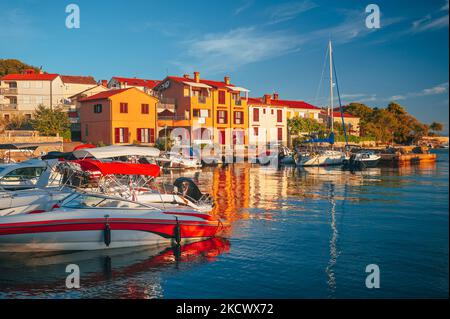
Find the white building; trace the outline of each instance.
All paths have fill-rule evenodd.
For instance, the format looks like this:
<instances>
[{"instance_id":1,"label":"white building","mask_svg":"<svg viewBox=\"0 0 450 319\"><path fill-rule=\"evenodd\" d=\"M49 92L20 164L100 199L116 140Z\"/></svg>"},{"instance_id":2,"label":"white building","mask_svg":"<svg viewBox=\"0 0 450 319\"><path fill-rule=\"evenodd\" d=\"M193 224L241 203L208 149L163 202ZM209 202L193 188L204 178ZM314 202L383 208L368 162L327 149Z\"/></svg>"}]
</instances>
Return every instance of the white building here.
<instances>
[{"instance_id":1,"label":"white building","mask_svg":"<svg viewBox=\"0 0 450 319\"><path fill-rule=\"evenodd\" d=\"M21 114L30 119L33 113L39 105L51 107L70 105L69 97L75 94L97 85L93 77L77 76L67 76L56 74L52 74L36 73L33 69L29 69L22 74L9 74L0 78L0 117L8 119L15 114Z\"/></svg>"}]
</instances>

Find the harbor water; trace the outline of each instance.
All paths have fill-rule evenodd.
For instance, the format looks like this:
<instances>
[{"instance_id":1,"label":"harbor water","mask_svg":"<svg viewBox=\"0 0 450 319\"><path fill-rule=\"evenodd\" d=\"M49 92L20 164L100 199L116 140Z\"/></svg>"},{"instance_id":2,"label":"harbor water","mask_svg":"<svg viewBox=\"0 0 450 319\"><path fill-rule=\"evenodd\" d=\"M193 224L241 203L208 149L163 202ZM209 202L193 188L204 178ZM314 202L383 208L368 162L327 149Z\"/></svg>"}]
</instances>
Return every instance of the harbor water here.
<instances>
[{"instance_id":1,"label":"harbor water","mask_svg":"<svg viewBox=\"0 0 450 319\"><path fill-rule=\"evenodd\" d=\"M171 247L120 249L116 250L37 255L0 254L0 298L447 298L449 291L449 179L448 150L438 151L438 162L429 164L400 167L380 167L357 172L344 171L339 168L298 168L291 166L275 168L246 164L239 164L193 171L165 173L164 178L170 181L181 175L193 178L198 182L202 191L210 193L215 199L214 214L230 222L233 226L225 237L187 245L175 251ZM366 266L376 264L380 272L380 288L366 288ZM66 288L67 266L74 264L80 268L80 288Z\"/></svg>"}]
</instances>

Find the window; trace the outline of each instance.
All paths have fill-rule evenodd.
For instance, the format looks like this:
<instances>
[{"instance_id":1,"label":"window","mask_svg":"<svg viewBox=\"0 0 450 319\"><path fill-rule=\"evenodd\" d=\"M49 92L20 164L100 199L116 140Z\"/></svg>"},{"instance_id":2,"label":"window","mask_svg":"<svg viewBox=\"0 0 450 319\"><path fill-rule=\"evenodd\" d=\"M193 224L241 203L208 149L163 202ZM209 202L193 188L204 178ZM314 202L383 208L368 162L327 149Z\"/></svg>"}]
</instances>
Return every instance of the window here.
<instances>
[{"instance_id":1,"label":"window","mask_svg":"<svg viewBox=\"0 0 450 319\"><path fill-rule=\"evenodd\" d=\"M260 109L257 108L253 109L253 120L254 122L258 122L259 120L259 110Z\"/></svg>"},{"instance_id":2,"label":"window","mask_svg":"<svg viewBox=\"0 0 450 319\"><path fill-rule=\"evenodd\" d=\"M149 114L149 104L141 104L141 113L144 114Z\"/></svg>"},{"instance_id":3,"label":"window","mask_svg":"<svg viewBox=\"0 0 450 319\"><path fill-rule=\"evenodd\" d=\"M244 132L239 130L240 131L233 131L233 145L244 145L245 143L245 136Z\"/></svg>"},{"instance_id":4,"label":"window","mask_svg":"<svg viewBox=\"0 0 450 319\"><path fill-rule=\"evenodd\" d=\"M217 123L220 124L227 124L227 114L228 112L223 110L219 110L218 112L217 110Z\"/></svg>"},{"instance_id":5,"label":"window","mask_svg":"<svg viewBox=\"0 0 450 319\"><path fill-rule=\"evenodd\" d=\"M277 110L277 122L282 122L282 110Z\"/></svg>"},{"instance_id":6,"label":"window","mask_svg":"<svg viewBox=\"0 0 450 319\"><path fill-rule=\"evenodd\" d=\"M45 169L44 167L27 167L23 168L19 168L12 171L7 174L1 178L1 182L0 184L5 185L11 184L15 185L19 182L25 182L30 185L34 185L37 183L40 176Z\"/></svg>"},{"instance_id":7,"label":"window","mask_svg":"<svg viewBox=\"0 0 450 319\"><path fill-rule=\"evenodd\" d=\"M120 113L128 113L128 103L120 103Z\"/></svg>"},{"instance_id":8,"label":"window","mask_svg":"<svg viewBox=\"0 0 450 319\"><path fill-rule=\"evenodd\" d=\"M210 116L210 112L209 110L199 109L193 109L193 117L197 117L206 118Z\"/></svg>"},{"instance_id":9,"label":"window","mask_svg":"<svg viewBox=\"0 0 450 319\"><path fill-rule=\"evenodd\" d=\"M154 129L152 128L138 128L137 131L137 140L142 143L153 143L155 142Z\"/></svg>"},{"instance_id":10,"label":"window","mask_svg":"<svg viewBox=\"0 0 450 319\"><path fill-rule=\"evenodd\" d=\"M283 130L282 128L278 128L277 136L278 140L278 141L282 141L283 137L283 133L282 129Z\"/></svg>"},{"instance_id":11,"label":"window","mask_svg":"<svg viewBox=\"0 0 450 319\"><path fill-rule=\"evenodd\" d=\"M234 124L243 124L243 112L241 111L235 111L234 114Z\"/></svg>"},{"instance_id":12,"label":"window","mask_svg":"<svg viewBox=\"0 0 450 319\"><path fill-rule=\"evenodd\" d=\"M26 120L31 120L32 115L30 114L25 114L24 116Z\"/></svg>"},{"instance_id":13,"label":"window","mask_svg":"<svg viewBox=\"0 0 450 319\"><path fill-rule=\"evenodd\" d=\"M96 104L92 107L94 107L94 113L102 113L102 104Z\"/></svg>"},{"instance_id":14,"label":"window","mask_svg":"<svg viewBox=\"0 0 450 319\"><path fill-rule=\"evenodd\" d=\"M257 137L259 133L259 128L258 127L254 127L253 129L254 133L254 136Z\"/></svg>"},{"instance_id":15,"label":"window","mask_svg":"<svg viewBox=\"0 0 450 319\"><path fill-rule=\"evenodd\" d=\"M10 115L8 114L4 114L4 117L5 121L9 121L10 117Z\"/></svg>"},{"instance_id":16,"label":"window","mask_svg":"<svg viewBox=\"0 0 450 319\"><path fill-rule=\"evenodd\" d=\"M115 128L115 143L128 143L129 139L129 129L127 128Z\"/></svg>"},{"instance_id":17,"label":"window","mask_svg":"<svg viewBox=\"0 0 450 319\"><path fill-rule=\"evenodd\" d=\"M218 103L221 104L225 104L225 96L226 92L221 90L219 90L218 95Z\"/></svg>"},{"instance_id":18,"label":"window","mask_svg":"<svg viewBox=\"0 0 450 319\"><path fill-rule=\"evenodd\" d=\"M263 112L263 114L266 114L266 109L264 107Z\"/></svg>"},{"instance_id":19,"label":"window","mask_svg":"<svg viewBox=\"0 0 450 319\"><path fill-rule=\"evenodd\" d=\"M274 114L274 110L272 108L271 113L272 116Z\"/></svg>"}]
</instances>

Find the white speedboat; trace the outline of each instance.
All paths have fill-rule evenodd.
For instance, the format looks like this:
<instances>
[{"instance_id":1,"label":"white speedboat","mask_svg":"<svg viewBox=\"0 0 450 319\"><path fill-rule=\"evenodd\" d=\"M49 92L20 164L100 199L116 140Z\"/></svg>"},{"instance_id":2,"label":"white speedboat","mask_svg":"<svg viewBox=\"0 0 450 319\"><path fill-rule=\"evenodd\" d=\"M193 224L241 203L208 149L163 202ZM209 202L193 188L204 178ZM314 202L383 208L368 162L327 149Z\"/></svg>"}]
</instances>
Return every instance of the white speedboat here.
<instances>
[{"instance_id":1,"label":"white speedboat","mask_svg":"<svg viewBox=\"0 0 450 319\"><path fill-rule=\"evenodd\" d=\"M339 151L335 150L322 150L314 152L298 152L296 162L297 166L323 166L342 165L346 157L344 152Z\"/></svg>"},{"instance_id":2,"label":"white speedboat","mask_svg":"<svg viewBox=\"0 0 450 319\"><path fill-rule=\"evenodd\" d=\"M174 209L164 210L153 206L99 194L81 193L74 193L61 202L60 206L49 212L30 214L20 214L12 216L0 217L0 251L7 252L71 251L84 250L106 249L150 245L178 244L198 241L213 237L226 226L220 221L213 218L209 215L186 209Z\"/></svg>"},{"instance_id":3,"label":"white speedboat","mask_svg":"<svg viewBox=\"0 0 450 319\"><path fill-rule=\"evenodd\" d=\"M91 160L77 160L64 162L48 167L47 178L41 175L40 183L42 187L17 191L6 191L0 192L0 216L4 216L25 213L36 213L49 210L62 199L77 189L110 195L153 204L162 208L178 207L188 207L197 211L207 213L211 211L213 206L213 201L208 194L203 194L191 179L183 178L178 178L173 185L168 185L153 183L153 179L159 175L159 167L152 164L140 164L116 162L102 162ZM57 183L48 177L52 174L58 176Z\"/></svg>"}]
</instances>

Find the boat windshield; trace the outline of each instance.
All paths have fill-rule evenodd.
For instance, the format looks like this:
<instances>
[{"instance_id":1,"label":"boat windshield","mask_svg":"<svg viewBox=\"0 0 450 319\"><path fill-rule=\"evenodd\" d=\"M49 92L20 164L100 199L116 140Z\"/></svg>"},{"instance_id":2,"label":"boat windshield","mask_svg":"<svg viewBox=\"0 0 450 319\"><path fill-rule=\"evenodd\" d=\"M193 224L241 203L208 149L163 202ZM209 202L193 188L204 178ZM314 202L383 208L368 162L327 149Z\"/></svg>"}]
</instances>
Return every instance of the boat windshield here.
<instances>
[{"instance_id":1,"label":"boat windshield","mask_svg":"<svg viewBox=\"0 0 450 319\"><path fill-rule=\"evenodd\" d=\"M139 203L123 200L116 198L112 198L92 195L86 194L80 194L80 195L72 197L65 202L62 203L62 207L67 208L117 208L148 209L152 209L152 207L146 206Z\"/></svg>"}]
</instances>

